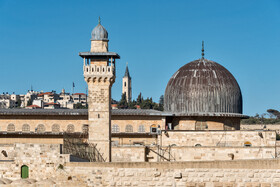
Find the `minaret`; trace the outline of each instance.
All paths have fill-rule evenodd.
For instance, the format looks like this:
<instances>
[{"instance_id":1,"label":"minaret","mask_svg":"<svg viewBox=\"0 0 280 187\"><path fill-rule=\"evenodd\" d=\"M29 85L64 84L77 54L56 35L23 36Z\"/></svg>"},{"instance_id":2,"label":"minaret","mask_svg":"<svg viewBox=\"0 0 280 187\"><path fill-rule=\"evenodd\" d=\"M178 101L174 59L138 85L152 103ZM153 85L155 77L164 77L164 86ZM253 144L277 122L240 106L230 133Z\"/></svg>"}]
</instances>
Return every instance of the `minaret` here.
<instances>
[{"instance_id":1,"label":"minaret","mask_svg":"<svg viewBox=\"0 0 280 187\"><path fill-rule=\"evenodd\" d=\"M91 36L91 48L89 52L80 52L79 54L83 59L84 63L83 68L84 76L85 80L88 85L88 107L89 129L89 138L88 136L89 143L93 143L102 155L103 159L107 162L111 162L111 88L115 80L115 59L119 59L121 57L116 53L108 51L108 34L105 28L101 25L100 18L98 24L92 31Z\"/></svg>"},{"instance_id":2,"label":"minaret","mask_svg":"<svg viewBox=\"0 0 280 187\"><path fill-rule=\"evenodd\" d=\"M122 82L123 82L122 89L122 94L125 94L126 96L127 102L131 101L132 95L131 79L128 68L128 66L126 63L126 68L124 76Z\"/></svg>"}]
</instances>

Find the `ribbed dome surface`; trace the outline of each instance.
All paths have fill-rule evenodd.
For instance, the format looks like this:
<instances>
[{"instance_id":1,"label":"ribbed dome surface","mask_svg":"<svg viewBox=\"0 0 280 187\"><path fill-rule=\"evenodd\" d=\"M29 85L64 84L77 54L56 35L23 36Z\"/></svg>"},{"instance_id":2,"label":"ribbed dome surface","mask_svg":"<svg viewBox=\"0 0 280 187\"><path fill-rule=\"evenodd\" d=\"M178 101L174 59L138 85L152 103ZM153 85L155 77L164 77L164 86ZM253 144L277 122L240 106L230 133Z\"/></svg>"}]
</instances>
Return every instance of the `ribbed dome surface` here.
<instances>
[{"instance_id":1,"label":"ribbed dome surface","mask_svg":"<svg viewBox=\"0 0 280 187\"><path fill-rule=\"evenodd\" d=\"M242 96L241 91L237 82L231 73L225 68L219 64L215 62L205 59L200 59L191 62L181 67L171 78L168 83L165 91L164 102L164 107L165 111L170 111L178 113L182 113L199 112L204 113L208 112L221 113L238 113L242 114Z\"/></svg>"},{"instance_id":2,"label":"ribbed dome surface","mask_svg":"<svg viewBox=\"0 0 280 187\"><path fill-rule=\"evenodd\" d=\"M99 23L99 24L92 30L91 37L92 35L91 40L108 40L108 33L104 27Z\"/></svg>"}]
</instances>

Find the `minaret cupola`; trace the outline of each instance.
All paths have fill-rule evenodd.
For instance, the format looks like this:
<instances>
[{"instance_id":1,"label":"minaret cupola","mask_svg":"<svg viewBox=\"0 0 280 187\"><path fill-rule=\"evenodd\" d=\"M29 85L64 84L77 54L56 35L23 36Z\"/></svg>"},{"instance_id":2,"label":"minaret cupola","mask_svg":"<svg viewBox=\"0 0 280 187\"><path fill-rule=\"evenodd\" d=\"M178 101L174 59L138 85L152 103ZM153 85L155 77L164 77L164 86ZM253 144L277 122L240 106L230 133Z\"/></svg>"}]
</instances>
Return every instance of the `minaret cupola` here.
<instances>
[{"instance_id":1,"label":"minaret cupola","mask_svg":"<svg viewBox=\"0 0 280 187\"><path fill-rule=\"evenodd\" d=\"M98 41L108 41L108 33L106 29L101 25L100 16L99 19L98 24L92 31L91 36L91 40Z\"/></svg>"},{"instance_id":2,"label":"minaret cupola","mask_svg":"<svg viewBox=\"0 0 280 187\"><path fill-rule=\"evenodd\" d=\"M100 17L99 16L98 25L92 30L91 35L91 52L108 52L108 33L106 29L101 25Z\"/></svg>"}]
</instances>

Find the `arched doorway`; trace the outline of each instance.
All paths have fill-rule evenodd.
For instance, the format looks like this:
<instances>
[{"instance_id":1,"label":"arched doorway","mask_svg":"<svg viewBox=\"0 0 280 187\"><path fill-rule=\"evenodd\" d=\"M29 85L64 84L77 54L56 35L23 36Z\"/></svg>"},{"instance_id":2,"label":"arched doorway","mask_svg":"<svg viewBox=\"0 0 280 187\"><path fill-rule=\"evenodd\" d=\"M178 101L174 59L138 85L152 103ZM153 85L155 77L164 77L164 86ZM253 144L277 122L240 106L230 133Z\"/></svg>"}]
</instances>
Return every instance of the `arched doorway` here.
<instances>
[{"instance_id":1,"label":"arched doorway","mask_svg":"<svg viewBox=\"0 0 280 187\"><path fill-rule=\"evenodd\" d=\"M24 165L21 167L21 178L23 178L24 179L29 177L29 170L28 166Z\"/></svg>"}]
</instances>

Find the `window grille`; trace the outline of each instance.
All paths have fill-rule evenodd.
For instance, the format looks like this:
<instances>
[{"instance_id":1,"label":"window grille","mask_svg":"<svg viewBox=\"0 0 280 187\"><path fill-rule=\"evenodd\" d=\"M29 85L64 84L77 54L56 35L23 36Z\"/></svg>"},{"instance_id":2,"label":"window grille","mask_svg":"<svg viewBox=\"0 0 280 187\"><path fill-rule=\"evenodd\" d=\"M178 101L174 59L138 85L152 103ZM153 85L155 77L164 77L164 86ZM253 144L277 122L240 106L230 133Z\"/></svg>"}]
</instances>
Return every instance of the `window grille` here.
<instances>
[{"instance_id":1,"label":"window grille","mask_svg":"<svg viewBox=\"0 0 280 187\"><path fill-rule=\"evenodd\" d=\"M85 134L87 134L89 130L89 126L86 124L84 124L82 128L82 132Z\"/></svg>"},{"instance_id":2,"label":"window grille","mask_svg":"<svg viewBox=\"0 0 280 187\"><path fill-rule=\"evenodd\" d=\"M15 125L13 124L9 124L7 127L7 131L11 132L15 131Z\"/></svg>"},{"instance_id":3,"label":"window grille","mask_svg":"<svg viewBox=\"0 0 280 187\"><path fill-rule=\"evenodd\" d=\"M129 133L133 132L133 128L132 125L126 125L125 132Z\"/></svg>"},{"instance_id":4,"label":"window grille","mask_svg":"<svg viewBox=\"0 0 280 187\"><path fill-rule=\"evenodd\" d=\"M120 130L118 125L114 124L112 127L112 132L114 133L118 133Z\"/></svg>"},{"instance_id":5,"label":"window grille","mask_svg":"<svg viewBox=\"0 0 280 187\"><path fill-rule=\"evenodd\" d=\"M60 131L60 126L57 124L53 124L52 127L52 132L57 133Z\"/></svg>"},{"instance_id":6,"label":"window grille","mask_svg":"<svg viewBox=\"0 0 280 187\"><path fill-rule=\"evenodd\" d=\"M44 133L45 131L45 126L43 124L39 124L37 127L37 132L40 133Z\"/></svg>"},{"instance_id":7,"label":"window grille","mask_svg":"<svg viewBox=\"0 0 280 187\"><path fill-rule=\"evenodd\" d=\"M74 131L74 125L73 124L69 124L67 127L67 132L69 133L73 133Z\"/></svg>"},{"instance_id":8,"label":"window grille","mask_svg":"<svg viewBox=\"0 0 280 187\"><path fill-rule=\"evenodd\" d=\"M29 132L30 130L30 126L28 124L24 124L22 127L22 132Z\"/></svg>"},{"instance_id":9,"label":"window grille","mask_svg":"<svg viewBox=\"0 0 280 187\"><path fill-rule=\"evenodd\" d=\"M145 133L145 129L144 125L140 125L138 129L138 132L141 133Z\"/></svg>"}]
</instances>

